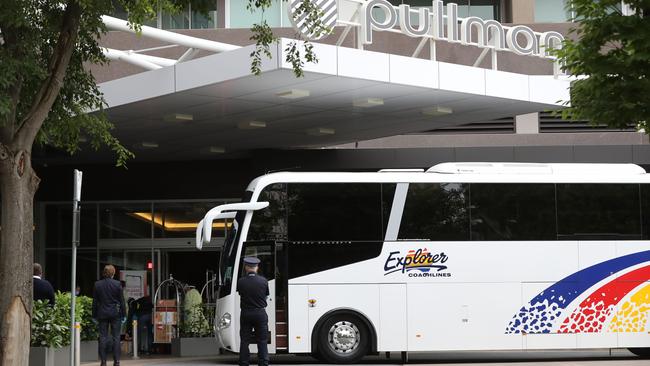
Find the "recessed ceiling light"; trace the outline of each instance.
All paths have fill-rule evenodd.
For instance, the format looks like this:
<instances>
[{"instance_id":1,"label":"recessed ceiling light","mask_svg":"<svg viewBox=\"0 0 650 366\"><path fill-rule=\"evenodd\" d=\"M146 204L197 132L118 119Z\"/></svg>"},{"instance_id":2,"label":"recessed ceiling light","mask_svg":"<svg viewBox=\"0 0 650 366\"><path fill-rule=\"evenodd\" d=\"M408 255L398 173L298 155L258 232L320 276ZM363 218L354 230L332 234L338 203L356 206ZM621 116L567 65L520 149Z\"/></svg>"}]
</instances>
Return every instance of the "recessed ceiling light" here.
<instances>
[{"instance_id":1,"label":"recessed ceiling light","mask_svg":"<svg viewBox=\"0 0 650 366\"><path fill-rule=\"evenodd\" d=\"M308 135L314 136L318 136L333 135L335 134L335 130L336 129L319 127L317 128L310 129L306 131Z\"/></svg>"},{"instance_id":2,"label":"recessed ceiling light","mask_svg":"<svg viewBox=\"0 0 650 366\"><path fill-rule=\"evenodd\" d=\"M381 98L361 98L363 99L358 99L353 101L353 105L354 107L365 108L369 108L384 105L384 100Z\"/></svg>"},{"instance_id":3,"label":"recessed ceiling light","mask_svg":"<svg viewBox=\"0 0 650 366\"><path fill-rule=\"evenodd\" d=\"M224 147L211 146L206 150L210 153L215 154L221 154L226 152L224 151L226 151Z\"/></svg>"},{"instance_id":4,"label":"recessed ceiling light","mask_svg":"<svg viewBox=\"0 0 650 366\"><path fill-rule=\"evenodd\" d=\"M163 120L167 122L180 122L193 121L193 115L189 114L174 113L172 114L164 115Z\"/></svg>"},{"instance_id":5,"label":"recessed ceiling light","mask_svg":"<svg viewBox=\"0 0 650 366\"><path fill-rule=\"evenodd\" d=\"M448 115L453 113L453 109L448 107L434 106L436 107L431 107L422 109L422 114L430 116L437 116Z\"/></svg>"},{"instance_id":6,"label":"recessed ceiling light","mask_svg":"<svg viewBox=\"0 0 650 366\"><path fill-rule=\"evenodd\" d=\"M159 146L159 144L155 142L142 142L135 144L136 149L137 148L146 149L151 149L158 148Z\"/></svg>"},{"instance_id":7,"label":"recessed ceiling light","mask_svg":"<svg viewBox=\"0 0 650 366\"><path fill-rule=\"evenodd\" d=\"M310 96L310 92L308 90L296 89L292 89L290 90L276 93L275 95L282 98L289 99L297 99L306 97Z\"/></svg>"},{"instance_id":8,"label":"recessed ceiling light","mask_svg":"<svg viewBox=\"0 0 650 366\"><path fill-rule=\"evenodd\" d=\"M248 130L264 128L267 126L266 122L262 121L243 121L236 124L239 129Z\"/></svg>"}]
</instances>

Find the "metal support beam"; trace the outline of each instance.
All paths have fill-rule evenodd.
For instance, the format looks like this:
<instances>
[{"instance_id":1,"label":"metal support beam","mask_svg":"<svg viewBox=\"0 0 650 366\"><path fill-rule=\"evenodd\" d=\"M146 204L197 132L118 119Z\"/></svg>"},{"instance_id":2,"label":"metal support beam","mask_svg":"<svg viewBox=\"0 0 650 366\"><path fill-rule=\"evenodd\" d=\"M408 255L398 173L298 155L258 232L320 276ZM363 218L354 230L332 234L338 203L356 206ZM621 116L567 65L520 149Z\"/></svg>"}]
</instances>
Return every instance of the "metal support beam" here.
<instances>
[{"instance_id":1,"label":"metal support beam","mask_svg":"<svg viewBox=\"0 0 650 366\"><path fill-rule=\"evenodd\" d=\"M190 48L175 62L178 63L179 63L187 61L192 59L201 51L199 50L194 48Z\"/></svg>"},{"instance_id":2,"label":"metal support beam","mask_svg":"<svg viewBox=\"0 0 650 366\"><path fill-rule=\"evenodd\" d=\"M430 60L432 61L436 61L437 59L437 47L435 39L431 39L429 43L430 47Z\"/></svg>"},{"instance_id":3,"label":"metal support beam","mask_svg":"<svg viewBox=\"0 0 650 366\"><path fill-rule=\"evenodd\" d=\"M420 54L425 45L429 39L427 38L422 38L418 45L414 51L411 57L418 57Z\"/></svg>"},{"instance_id":4,"label":"metal support beam","mask_svg":"<svg viewBox=\"0 0 650 366\"><path fill-rule=\"evenodd\" d=\"M148 70L156 70L164 67L140 57L144 55L135 54L131 54L122 51L105 48L103 50L104 55L110 60L120 60L131 64L137 66L141 67Z\"/></svg>"},{"instance_id":5,"label":"metal support beam","mask_svg":"<svg viewBox=\"0 0 650 366\"><path fill-rule=\"evenodd\" d=\"M336 43L336 46L341 46L348 35L352 27L351 25L347 25L339 38Z\"/></svg>"},{"instance_id":6,"label":"metal support beam","mask_svg":"<svg viewBox=\"0 0 650 366\"><path fill-rule=\"evenodd\" d=\"M199 49L217 53L234 50L242 47L233 45L189 36L143 25L139 34L146 37L191 48ZM136 31L129 26L127 21L104 15L103 14L102 20L109 30L121 31L136 34Z\"/></svg>"}]
</instances>

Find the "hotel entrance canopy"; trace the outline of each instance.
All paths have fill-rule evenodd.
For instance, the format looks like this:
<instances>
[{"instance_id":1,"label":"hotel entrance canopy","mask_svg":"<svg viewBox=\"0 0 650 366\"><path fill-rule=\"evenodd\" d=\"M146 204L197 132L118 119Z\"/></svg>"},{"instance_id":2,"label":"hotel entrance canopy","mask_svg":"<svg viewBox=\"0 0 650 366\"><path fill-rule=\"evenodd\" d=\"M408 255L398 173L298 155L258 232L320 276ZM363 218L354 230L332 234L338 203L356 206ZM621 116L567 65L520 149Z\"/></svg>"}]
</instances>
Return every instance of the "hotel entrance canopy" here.
<instances>
[{"instance_id":1,"label":"hotel entrance canopy","mask_svg":"<svg viewBox=\"0 0 650 366\"><path fill-rule=\"evenodd\" d=\"M149 158L177 160L208 158L216 153L244 151L252 149L322 147L388 136L432 130L437 128L561 108L560 101L569 99L567 78L548 75L528 75L323 44L313 43L319 63L304 63L305 77L295 78L291 65L285 62L288 39L282 39L271 48L272 57L263 59L260 76L252 75L250 69L252 45L183 62L102 83L100 87L108 105L106 112L116 126L115 135L127 146L156 147L135 152L140 160Z\"/></svg>"}]
</instances>

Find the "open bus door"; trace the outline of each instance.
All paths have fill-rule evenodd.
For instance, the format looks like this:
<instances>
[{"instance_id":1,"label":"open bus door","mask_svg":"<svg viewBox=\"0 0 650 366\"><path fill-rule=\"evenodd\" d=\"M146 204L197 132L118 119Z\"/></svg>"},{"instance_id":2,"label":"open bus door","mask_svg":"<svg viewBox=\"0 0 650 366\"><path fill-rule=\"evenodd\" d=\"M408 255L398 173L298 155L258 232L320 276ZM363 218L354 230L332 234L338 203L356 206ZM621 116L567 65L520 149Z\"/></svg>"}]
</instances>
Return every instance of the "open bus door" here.
<instances>
[{"instance_id":1,"label":"open bus door","mask_svg":"<svg viewBox=\"0 0 650 366\"><path fill-rule=\"evenodd\" d=\"M286 308L287 300L286 295L287 287L285 265L286 261L283 252L284 243L273 241L252 241L244 243L241 258L250 256L257 257L261 261L259 268L258 273L266 278L269 284L269 296L266 309L268 317L269 341L269 353L287 352L288 347L288 332L286 312ZM239 275L243 275L243 266L240 266L241 269Z\"/></svg>"}]
</instances>

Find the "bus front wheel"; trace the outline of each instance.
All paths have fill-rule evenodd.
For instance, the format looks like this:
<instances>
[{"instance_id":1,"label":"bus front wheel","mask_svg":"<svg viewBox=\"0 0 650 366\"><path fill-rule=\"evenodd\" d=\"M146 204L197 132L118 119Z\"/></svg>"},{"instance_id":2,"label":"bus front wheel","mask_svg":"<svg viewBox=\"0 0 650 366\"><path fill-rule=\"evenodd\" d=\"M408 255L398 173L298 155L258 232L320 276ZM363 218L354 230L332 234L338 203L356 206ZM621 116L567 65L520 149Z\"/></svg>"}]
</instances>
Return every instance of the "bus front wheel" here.
<instances>
[{"instance_id":1,"label":"bus front wheel","mask_svg":"<svg viewBox=\"0 0 650 366\"><path fill-rule=\"evenodd\" d=\"M634 354L642 358L650 358L650 348L629 348L628 350Z\"/></svg>"},{"instance_id":2,"label":"bus front wheel","mask_svg":"<svg viewBox=\"0 0 650 366\"><path fill-rule=\"evenodd\" d=\"M360 318L350 314L335 314L326 319L321 325L318 336L318 355L326 361L330 363L353 363L357 362L368 353L370 333L365 324Z\"/></svg>"}]
</instances>

